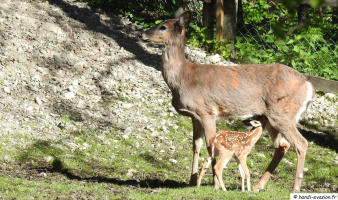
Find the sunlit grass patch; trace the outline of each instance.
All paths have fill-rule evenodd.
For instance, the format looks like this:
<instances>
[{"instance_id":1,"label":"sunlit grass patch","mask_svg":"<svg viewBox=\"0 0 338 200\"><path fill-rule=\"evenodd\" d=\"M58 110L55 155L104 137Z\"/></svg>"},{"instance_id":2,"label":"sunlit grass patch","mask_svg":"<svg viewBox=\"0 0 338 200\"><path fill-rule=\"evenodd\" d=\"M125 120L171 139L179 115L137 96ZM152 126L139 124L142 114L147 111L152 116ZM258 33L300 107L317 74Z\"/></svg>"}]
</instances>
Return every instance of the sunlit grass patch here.
<instances>
[{"instance_id":1,"label":"sunlit grass patch","mask_svg":"<svg viewBox=\"0 0 338 200\"><path fill-rule=\"evenodd\" d=\"M52 197L70 197L79 198L83 196L95 198L104 197L108 199L120 198L139 199L201 199L205 198L214 199L288 199L292 189L297 160L296 154L292 146L286 154L271 177L264 190L258 193L250 192L241 193L241 180L235 159L231 159L223 171L223 179L228 191L215 190L212 186L212 178L210 169L203 178L201 187L188 187L191 172L192 154L192 126L190 118L174 115L166 118L169 122L178 126L178 128L168 124L164 124L159 120L159 126L154 126L150 129L135 129L127 133L117 127L105 132L81 130L73 133L64 129L59 138L47 140L33 139L23 134L16 134L15 138L23 142L23 147L15 143L15 148L0 152L0 158L8 154L11 159L2 170L0 175L4 192L1 197L8 198L16 196L24 198L32 197L41 199ZM337 155L335 151L325 146L328 141L324 139L314 140L310 138L308 152L306 158L302 192L331 192L338 179L338 170L333 160ZM247 161L251 176L251 185L254 186L266 169L273 156L274 150L274 145L267 133L263 133L248 157ZM239 121L229 123L220 119L217 123L217 130L230 130L247 131L246 127ZM18 167L19 163L30 170L38 170L31 181L29 176L18 175L13 172L24 168ZM208 155L204 144L200 153L199 167ZM11 144L11 137L4 135L1 143ZM13 178L9 178L3 171L8 171ZM47 171L47 178L40 174ZM162 126L166 126L168 130L163 130Z\"/></svg>"}]
</instances>

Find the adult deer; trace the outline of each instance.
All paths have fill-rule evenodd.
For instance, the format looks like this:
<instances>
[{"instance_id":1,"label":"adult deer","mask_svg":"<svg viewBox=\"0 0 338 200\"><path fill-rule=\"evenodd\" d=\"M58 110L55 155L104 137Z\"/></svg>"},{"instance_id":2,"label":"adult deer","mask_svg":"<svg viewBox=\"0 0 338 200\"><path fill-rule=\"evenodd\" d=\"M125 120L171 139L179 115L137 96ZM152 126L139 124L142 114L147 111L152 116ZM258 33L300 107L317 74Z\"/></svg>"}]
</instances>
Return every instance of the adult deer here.
<instances>
[{"instance_id":1,"label":"adult deer","mask_svg":"<svg viewBox=\"0 0 338 200\"><path fill-rule=\"evenodd\" d=\"M253 126L253 127L249 132L225 131L220 131L214 136L209 140L210 147L212 151L206 161L202 164L200 175L197 182L197 186L200 186L202 178L211 162L221 153L221 158L214 167L215 173L222 190L226 191L222 178L222 171L223 169L234 154L237 162L241 177L242 181L242 191L245 191L244 183L244 179L247 178L247 188L249 192L251 190L250 183L250 175L249 170L246 163L246 159L251 150L254 145L258 140L262 133L264 128L268 122L266 116L260 116L259 119L261 121L253 120L247 120L243 121L244 125Z\"/></svg>"},{"instance_id":2,"label":"adult deer","mask_svg":"<svg viewBox=\"0 0 338 200\"><path fill-rule=\"evenodd\" d=\"M190 63L185 57L185 40L186 28L191 20L191 11L184 12L181 7L177 12L175 18L163 22L139 35L140 39L161 43L165 46L162 51L162 76L173 94L172 104L178 113L191 117L193 126L193 157L192 172L189 185L197 185L198 161L203 135L205 135L207 150L211 152L209 141L216 133L216 117L247 117L257 115L265 115L269 122L266 127L275 145L274 157L259 181L252 189L256 191L263 189L271 174L277 166L291 144L295 147L297 155L297 166L293 190L295 192L300 190L306 152L308 144L306 140L299 132L296 127L296 123L311 101L314 94L313 86L305 77L295 70L282 64L265 64L226 66ZM219 186L213 169L215 187ZM213 160L213 167L217 161Z\"/></svg>"}]
</instances>

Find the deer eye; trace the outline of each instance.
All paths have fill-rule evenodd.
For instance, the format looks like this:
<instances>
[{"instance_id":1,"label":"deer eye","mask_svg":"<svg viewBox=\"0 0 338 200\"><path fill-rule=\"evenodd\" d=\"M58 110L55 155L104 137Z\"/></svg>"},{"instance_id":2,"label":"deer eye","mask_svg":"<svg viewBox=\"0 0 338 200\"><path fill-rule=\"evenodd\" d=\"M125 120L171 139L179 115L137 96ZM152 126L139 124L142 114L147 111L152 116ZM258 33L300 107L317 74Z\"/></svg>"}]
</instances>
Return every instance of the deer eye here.
<instances>
[{"instance_id":1,"label":"deer eye","mask_svg":"<svg viewBox=\"0 0 338 200\"><path fill-rule=\"evenodd\" d=\"M167 29L166 26L162 26L158 29L161 30L162 30L162 31Z\"/></svg>"}]
</instances>

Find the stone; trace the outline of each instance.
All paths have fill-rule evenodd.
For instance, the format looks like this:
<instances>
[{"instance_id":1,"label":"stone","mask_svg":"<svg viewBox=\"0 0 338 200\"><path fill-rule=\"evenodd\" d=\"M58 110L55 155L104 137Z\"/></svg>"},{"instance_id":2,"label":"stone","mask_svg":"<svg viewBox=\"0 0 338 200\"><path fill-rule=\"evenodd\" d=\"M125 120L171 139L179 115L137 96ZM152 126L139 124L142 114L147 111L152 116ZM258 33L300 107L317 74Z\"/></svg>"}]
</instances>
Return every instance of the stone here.
<instances>
[{"instance_id":1,"label":"stone","mask_svg":"<svg viewBox=\"0 0 338 200\"><path fill-rule=\"evenodd\" d=\"M36 103L39 105L43 104L42 103L42 101L40 97L38 95L35 99Z\"/></svg>"},{"instance_id":2,"label":"stone","mask_svg":"<svg viewBox=\"0 0 338 200\"><path fill-rule=\"evenodd\" d=\"M11 159L10 156L6 155L3 157L3 161L6 163L9 163Z\"/></svg>"},{"instance_id":3,"label":"stone","mask_svg":"<svg viewBox=\"0 0 338 200\"><path fill-rule=\"evenodd\" d=\"M159 114L161 117L167 117L168 114L165 112L163 112Z\"/></svg>"},{"instance_id":4,"label":"stone","mask_svg":"<svg viewBox=\"0 0 338 200\"><path fill-rule=\"evenodd\" d=\"M293 165L293 163L284 158L282 158L282 161L288 164Z\"/></svg>"},{"instance_id":5,"label":"stone","mask_svg":"<svg viewBox=\"0 0 338 200\"><path fill-rule=\"evenodd\" d=\"M129 133L133 130L131 128L126 126L123 126L119 128L125 133Z\"/></svg>"},{"instance_id":6,"label":"stone","mask_svg":"<svg viewBox=\"0 0 338 200\"><path fill-rule=\"evenodd\" d=\"M102 75L100 73L96 72L94 72L93 77L95 80L99 79Z\"/></svg>"},{"instance_id":7,"label":"stone","mask_svg":"<svg viewBox=\"0 0 338 200\"><path fill-rule=\"evenodd\" d=\"M129 169L128 170L126 176L128 177L132 177L133 175L133 173L137 172L137 171L131 168Z\"/></svg>"},{"instance_id":8,"label":"stone","mask_svg":"<svg viewBox=\"0 0 338 200\"><path fill-rule=\"evenodd\" d=\"M85 108L85 102L82 100L80 100L77 105L76 107L79 108Z\"/></svg>"},{"instance_id":9,"label":"stone","mask_svg":"<svg viewBox=\"0 0 338 200\"><path fill-rule=\"evenodd\" d=\"M175 150L175 146L170 146L169 149L170 151L174 151Z\"/></svg>"},{"instance_id":10,"label":"stone","mask_svg":"<svg viewBox=\"0 0 338 200\"><path fill-rule=\"evenodd\" d=\"M53 55L54 60L57 66L61 66L62 65L62 61L61 57L57 55Z\"/></svg>"},{"instance_id":11,"label":"stone","mask_svg":"<svg viewBox=\"0 0 338 200\"><path fill-rule=\"evenodd\" d=\"M152 89L149 91L153 94L159 94L160 92L160 91L156 89Z\"/></svg>"},{"instance_id":12,"label":"stone","mask_svg":"<svg viewBox=\"0 0 338 200\"><path fill-rule=\"evenodd\" d=\"M45 162L49 162L54 159L52 156L46 155L43 157L43 159Z\"/></svg>"},{"instance_id":13,"label":"stone","mask_svg":"<svg viewBox=\"0 0 338 200\"><path fill-rule=\"evenodd\" d=\"M125 103L127 104L122 104L122 108L124 108L128 109L134 106L134 105L130 103Z\"/></svg>"},{"instance_id":14,"label":"stone","mask_svg":"<svg viewBox=\"0 0 338 200\"><path fill-rule=\"evenodd\" d=\"M327 93L323 96L328 99L333 100L337 99L337 96L334 94L331 93Z\"/></svg>"},{"instance_id":15,"label":"stone","mask_svg":"<svg viewBox=\"0 0 338 200\"><path fill-rule=\"evenodd\" d=\"M264 158L266 158L264 154L260 153L258 153L257 156Z\"/></svg>"},{"instance_id":16,"label":"stone","mask_svg":"<svg viewBox=\"0 0 338 200\"><path fill-rule=\"evenodd\" d=\"M129 133L133 130L129 127L127 127L124 131L124 133Z\"/></svg>"},{"instance_id":17,"label":"stone","mask_svg":"<svg viewBox=\"0 0 338 200\"><path fill-rule=\"evenodd\" d=\"M176 114L178 114L175 108L174 107L170 107L168 110L173 113Z\"/></svg>"},{"instance_id":18,"label":"stone","mask_svg":"<svg viewBox=\"0 0 338 200\"><path fill-rule=\"evenodd\" d=\"M78 80L74 80L72 83L72 85L77 86L79 84Z\"/></svg>"},{"instance_id":19,"label":"stone","mask_svg":"<svg viewBox=\"0 0 338 200\"><path fill-rule=\"evenodd\" d=\"M210 62L215 64L216 63L220 61L221 59L219 54L215 54L215 55L209 57L209 60Z\"/></svg>"},{"instance_id":20,"label":"stone","mask_svg":"<svg viewBox=\"0 0 338 200\"><path fill-rule=\"evenodd\" d=\"M11 91L8 87L4 86L3 89L4 92L9 94L10 92L11 94Z\"/></svg>"},{"instance_id":21,"label":"stone","mask_svg":"<svg viewBox=\"0 0 338 200\"><path fill-rule=\"evenodd\" d=\"M206 57L206 53L202 51L200 51L194 50L193 53L198 57L202 58Z\"/></svg>"},{"instance_id":22,"label":"stone","mask_svg":"<svg viewBox=\"0 0 338 200\"><path fill-rule=\"evenodd\" d=\"M130 137L128 135L124 135L122 136L124 139L128 139Z\"/></svg>"},{"instance_id":23,"label":"stone","mask_svg":"<svg viewBox=\"0 0 338 200\"><path fill-rule=\"evenodd\" d=\"M74 92L75 90L73 86L69 86L68 88L70 92Z\"/></svg>"},{"instance_id":24,"label":"stone","mask_svg":"<svg viewBox=\"0 0 338 200\"><path fill-rule=\"evenodd\" d=\"M95 85L90 85L88 88L89 91L93 90L97 88Z\"/></svg>"},{"instance_id":25,"label":"stone","mask_svg":"<svg viewBox=\"0 0 338 200\"><path fill-rule=\"evenodd\" d=\"M73 92L72 92L65 93L65 97L64 95L65 99L71 99L75 98L75 94Z\"/></svg>"}]
</instances>

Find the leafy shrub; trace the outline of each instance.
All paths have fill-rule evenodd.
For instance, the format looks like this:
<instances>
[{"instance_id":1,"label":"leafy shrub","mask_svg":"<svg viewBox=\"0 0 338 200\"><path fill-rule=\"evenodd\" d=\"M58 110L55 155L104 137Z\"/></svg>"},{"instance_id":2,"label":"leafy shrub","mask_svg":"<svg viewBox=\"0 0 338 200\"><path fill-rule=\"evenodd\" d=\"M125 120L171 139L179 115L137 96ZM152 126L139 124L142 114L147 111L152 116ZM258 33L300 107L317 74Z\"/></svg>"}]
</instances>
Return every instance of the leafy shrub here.
<instances>
[{"instance_id":1,"label":"leafy shrub","mask_svg":"<svg viewBox=\"0 0 338 200\"><path fill-rule=\"evenodd\" d=\"M259 0L257 1L247 1L243 2L243 9L245 14L244 21L244 29L239 31L240 36L237 36L236 49L236 58L249 61L255 63L282 63L292 67L303 73L314 75L330 79L338 80L338 48L337 43L338 37L337 33L338 29L338 24L334 23L335 19L327 20L322 20L316 10L310 8L309 19L309 25L303 26L299 26L297 19L297 14L290 14L284 5L280 3L273 3L277 6L272 7L271 5L267 4L265 0ZM326 11L326 16L338 17L334 15L334 10L330 9ZM287 31L293 27L293 33L289 35ZM278 38L280 30L284 38ZM273 27L278 24L279 31Z\"/></svg>"},{"instance_id":2,"label":"leafy shrub","mask_svg":"<svg viewBox=\"0 0 338 200\"><path fill-rule=\"evenodd\" d=\"M161 22L154 23L154 18L158 20L163 20L171 16L174 16L176 12L180 6L184 7L188 3L183 0L159 0L155 1L149 0L132 0L134 1L126 0L88 0L89 5L102 7L103 8L114 11L119 17L123 17L128 18L136 23L144 26L145 28L154 26Z\"/></svg>"}]
</instances>

